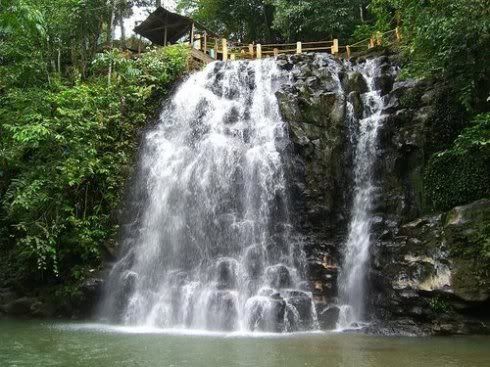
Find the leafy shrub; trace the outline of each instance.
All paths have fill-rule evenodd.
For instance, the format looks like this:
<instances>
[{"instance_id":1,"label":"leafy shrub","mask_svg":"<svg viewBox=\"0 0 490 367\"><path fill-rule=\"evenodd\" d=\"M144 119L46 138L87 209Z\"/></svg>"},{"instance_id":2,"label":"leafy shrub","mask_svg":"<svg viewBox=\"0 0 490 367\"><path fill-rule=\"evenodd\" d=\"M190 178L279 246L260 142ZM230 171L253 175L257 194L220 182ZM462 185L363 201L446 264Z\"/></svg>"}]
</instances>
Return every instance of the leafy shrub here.
<instances>
[{"instance_id":1,"label":"leafy shrub","mask_svg":"<svg viewBox=\"0 0 490 367\"><path fill-rule=\"evenodd\" d=\"M427 154L431 154L443 151L450 148L455 140L462 132L464 128L468 126L468 117L465 109L458 99L457 94L453 88L447 85L439 85L435 87L435 95L431 104L434 109L434 113L431 119L426 147Z\"/></svg>"},{"instance_id":2,"label":"leafy shrub","mask_svg":"<svg viewBox=\"0 0 490 367\"><path fill-rule=\"evenodd\" d=\"M405 44L404 50L409 62L406 67L410 70L412 75L426 76L431 75L441 75L453 83L458 97L469 110L481 111L490 90L488 81L490 70L488 60L488 50L490 46L490 20L487 0L371 0L370 10L376 15L377 22L376 28L380 30L392 29L397 23L401 24L403 37Z\"/></svg>"},{"instance_id":3,"label":"leafy shrub","mask_svg":"<svg viewBox=\"0 0 490 367\"><path fill-rule=\"evenodd\" d=\"M441 153L435 154L429 161L425 175L425 184L427 199L434 210L447 210L455 206L468 203L478 199L490 196L490 154L490 113L479 115L471 127L466 128L460 136L456 139L452 148Z\"/></svg>"},{"instance_id":4,"label":"leafy shrub","mask_svg":"<svg viewBox=\"0 0 490 367\"><path fill-rule=\"evenodd\" d=\"M157 101L169 84L186 70L188 49L182 45L148 52L136 61L119 52L111 51L97 57L92 65L94 77L71 86L57 85L50 88L10 88L0 99L0 122L2 128L0 158L0 188L2 237L0 242L2 251L13 253L17 271L24 279L43 280L59 277L71 277L75 279L80 272L78 266L95 267L99 266L102 249L113 241L117 230L116 210L119 205L125 181L130 171L138 142L138 130L145 125L147 119L158 107ZM108 73L108 63L112 65Z\"/></svg>"}]
</instances>

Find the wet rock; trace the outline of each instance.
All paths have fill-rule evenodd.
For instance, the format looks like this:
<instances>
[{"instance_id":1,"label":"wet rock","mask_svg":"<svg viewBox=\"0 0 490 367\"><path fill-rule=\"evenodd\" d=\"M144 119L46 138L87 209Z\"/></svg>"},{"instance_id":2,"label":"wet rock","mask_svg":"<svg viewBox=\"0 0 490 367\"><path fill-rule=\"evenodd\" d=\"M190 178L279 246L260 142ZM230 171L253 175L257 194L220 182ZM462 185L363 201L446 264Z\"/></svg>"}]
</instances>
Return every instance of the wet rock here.
<instances>
[{"instance_id":1,"label":"wet rock","mask_svg":"<svg viewBox=\"0 0 490 367\"><path fill-rule=\"evenodd\" d=\"M294 330L307 330L311 329L313 325L313 321L312 306L313 306L311 297L308 293L300 291L289 291L285 297L287 306L286 309L287 317L291 324L290 327Z\"/></svg>"},{"instance_id":2,"label":"wet rock","mask_svg":"<svg viewBox=\"0 0 490 367\"><path fill-rule=\"evenodd\" d=\"M125 310L127 305L127 301L131 296L134 291L138 277L136 273L132 271L126 271L121 274L121 287L114 290L112 309L114 310L113 314L109 315L112 321L117 322L121 320L122 315ZM107 285L110 286L110 284Z\"/></svg>"},{"instance_id":3,"label":"wet rock","mask_svg":"<svg viewBox=\"0 0 490 367\"><path fill-rule=\"evenodd\" d=\"M244 259L245 266L247 273L250 278L255 279L259 278L262 274L264 270L264 253L263 249L259 246L252 246L247 249Z\"/></svg>"},{"instance_id":4,"label":"wet rock","mask_svg":"<svg viewBox=\"0 0 490 367\"><path fill-rule=\"evenodd\" d=\"M293 64L289 63L287 59L283 58L278 58L277 60L277 64L279 67L280 68L289 71L293 68Z\"/></svg>"},{"instance_id":5,"label":"wet rock","mask_svg":"<svg viewBox=\"0 0 490 367\"><path fill-rule=\"evenodd\" d=\"M277 289L289 288L292 284L291 276L289 270L286 266L282 265L274 265L276 266L269 267L266 271L266 276L271 287Z\"/></svg>"},{"instance_id":6,"label":"wet rock","mask_svg":"<svg viewBox=\"0 0 490 367\"><path fill-rule=\"evenodd\" d=\"M372 335L389 336L421 336L428 335L430 332L429 328L425 328L414 321L408 318L402 318L395 321L390 320L388 321L377 321L370 323L367 327L362 330L362 332Z\"/></svg>"},{"instance_id":7,"label":"wet rock","mask_svg":"<svg viewBox=\"0 0 490 367\"><path fill-rule=\"evenodd\" d=\"M224 116L223 121L224 124L230 125L234 124L239 121L238 120L240 116L239 117L239 112L237 108L235 107L234 107L227 112L226 116Z\"/></svg>"},{"instance_id":8,"label":"wet rock","mask_svg":"<svg viewBox=\"0 0 490 367\"><path fill-rule=\"evenodd\" d=\"M357 92L361 94L368 92L369 89L366 81L361 73L357 72L352 72L354 73L349 74L347 83L348 91L351 92Z\"/></svg>"},{"instance_id":9,"label":"wet rock","mask_svg":"<svg viewBox=\"0 0 490 367\"><path fill-rule=\"evenodd\" d=\"M284 300L278 293L274 293L269 296L256 298L251 300L251 305L249 305L248 325L248 329L252 331L277 332L281 332L284 331L284 323L286 304Z\"/></svg>"},{"instance_id":10,"label":"wet rock","mask_svg":"<svg viewBox=\"0 0 490 367\"><path fill-rule=\"evenodd\" d=\"M486 256L483 250L486 206L482 204L474 204L474 209L456 209L452 214L444 213L429 215L425 199L424 174L428 159L434 151L432 147L437 131L435 102L440 99L439 86L428 80L413 80L395 81L393 71L396 67L397 58L377 48L363 57L351 60L360 67L369 58L377 58L379 76L375 75L374 85L386 98L383 113L386 117L379 131L378 158L373 168L373 178L376 188L372 210L376 220L372 225L371 261L368 283L369 293L367 309L375 320L384 320L378 326L382 335L412 335L440 333L459 333L471 330L483 330L478 320L489 315L484 308L490 304L486 262L481 260ZM298 55L287 59L293 66L290 84L279 92L280 110L288 127L292 143L288 171L291 177L292 206L298 218L298 226L308 241L305 247L310 285L318 310L323 310L329 304L335 302L337 266L341 262L352 202L352 171L356 126L346 124L347 103L352 104L354 117L359 118L363 115L362 93L368 92L368 85L362 75L328 57ZM320 320L325 328L329 322ZM335 315L336 310L327 311Z\"/></svg>"},{"instance_id":11,"label":"wet rock","mask_svg":"<svg viewBox=\"0 0 490 367\"><path fill-rule=\"evenodd\" d=\"M394 83L394 75L390 74L389 70L374 79L374 83L375 89L379 90L380 91L382 96L384 96L388 94L392 90Z\"/></svg>"},{"instance_id":12,"label":"wet rock","mask_svg":"<svg viewBox=\"0 0 490 367\"><path fill-rule=\"evenodd\" d=\"M236 287L236 283L237 261L234 259L221 259L216 266L216 277L217 285L218 289L233 289Z\"/></svg>"},{"instance_id":13,"label":"wet rock","mask_svg":"<svg viewBox=\"0 0 490 367\"><path fill-rule=\"evenodd\" d=\"M331 305L322 309L318 314L318 318L321 328L325 330L331 330L336 329L336 325L339 317L340 310L337 306L333 305Z\"/></svg>"},{"instance_id":14,"label":"wet rock","mask_svg":"<svg viewBox=\"0 0 490 367\"><path fill-rule=\"evenodd\" d=\"M228 331L235 330L238 319L238 312L236 295L228 291L217 291L211 295L208 305L207 324L207 328L211 330Z\"/></svg>"},{"instance_id":15,"label":"wet rock","mask_svg":"<svg viewBox=\"0 0 490 367\"><path fill-rule=\"evenodd\" d=\"M18 298L17 295L12 289L8 288L0 288L0 306L3 305L7 304Z\"/></svg>"},{"instance_id":16,"label":"wet rock","mask_svg":"<svg viewBox=\"0 0 490 367\"><path fill-rule=\"evenodd\" d=\"M8 303L2 307L3 312L10 316L14 316L17 317L21 316L25 317L30 316L38 312L35 312L40 309L41 303L37 298L31 297L22 297L12 301Z\"/></svg>"},{"instance_id":17,"label":"wet rock","mask_svg":"<svg viewBox=\"0 0 490 367\"><path fill-rule=\"evenodd\" d=\"M354 91L349 94L348 98L350 103L352 104L354 117L358 119L362 118L363 112L363 106L361 97L359 92Z\"/></svg>"},{"instance_id":18,"label":"wet rock","mask_svg":"<svg viewBox=\"0 0 490 367\"><path fill-rule=\"evenodd\" d=\"M455 295L468 302L485 302L490 300L490 261L482 261L482 259L488 258L488 249L490 245L489 231L490 225L490 200L483 199L464 206L460 206L451 210L447 215L444 227L444 235L453 263L452 277L451 278L453 291Z\"/></svg>"}]
</instances>

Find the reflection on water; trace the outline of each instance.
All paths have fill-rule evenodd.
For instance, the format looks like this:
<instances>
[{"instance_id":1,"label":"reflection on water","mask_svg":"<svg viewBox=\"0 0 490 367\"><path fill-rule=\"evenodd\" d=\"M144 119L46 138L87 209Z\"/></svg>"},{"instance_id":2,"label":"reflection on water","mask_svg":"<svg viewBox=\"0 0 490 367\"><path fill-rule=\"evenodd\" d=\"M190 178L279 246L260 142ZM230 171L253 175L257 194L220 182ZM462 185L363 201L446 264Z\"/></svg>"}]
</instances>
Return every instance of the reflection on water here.
<instances>
[{"instance_id":1,"label":"reflection on water","mask_svg":"<svg viewBox=\"0 0 490 367\"><path fill-rule=\"evenodd\" d=\"M377 366L416 367L436 367L441 366L456 367L490 367L490 337L418 338L387 338L335 333L319 333L286 335L193 333L185 334L178 330L136 329L85 324L56 324L41 322L0 321L0 367L26 366L101 366L105 367L122 366L207 366L217 367L240 366L253 366L282 367L286 366L371 367Z\"/></svg>"}]
</instances>

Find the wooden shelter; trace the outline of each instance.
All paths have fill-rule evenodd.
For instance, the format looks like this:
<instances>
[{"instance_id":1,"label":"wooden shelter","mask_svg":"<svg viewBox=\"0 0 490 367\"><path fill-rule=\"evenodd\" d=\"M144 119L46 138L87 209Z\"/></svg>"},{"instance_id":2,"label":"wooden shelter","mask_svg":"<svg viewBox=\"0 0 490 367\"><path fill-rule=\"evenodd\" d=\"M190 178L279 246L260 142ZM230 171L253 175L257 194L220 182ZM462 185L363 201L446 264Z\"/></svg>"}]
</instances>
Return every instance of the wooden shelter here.
<instances>
[{"instance_id":1,"label":"wooden shelter","mask_svg":"<svg viewBox=\"0 0 490 367\"><path fill-rule=\"evenodd\" d=\"M191 18L175 13L170 12L162 7L158 7L155 11L150 14L147 19L135 27L134 32L143 37L148 39L154 44L165 46L166 45L175 43L187 36L188 36L189 40L193 40L196 27L212 35L214 34L208 31L203 27L199 25Z\"/></svg>"}]
</instances>

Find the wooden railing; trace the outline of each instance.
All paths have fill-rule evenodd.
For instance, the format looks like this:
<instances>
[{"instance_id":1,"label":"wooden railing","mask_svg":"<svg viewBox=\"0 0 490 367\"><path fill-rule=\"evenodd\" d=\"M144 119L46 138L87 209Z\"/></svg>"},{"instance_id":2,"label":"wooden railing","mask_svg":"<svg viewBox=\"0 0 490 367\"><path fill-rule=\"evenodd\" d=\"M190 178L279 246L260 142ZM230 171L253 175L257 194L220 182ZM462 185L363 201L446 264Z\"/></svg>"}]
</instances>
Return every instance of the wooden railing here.
<instances>
[{"instance_id":1,"label":"wooden railing","mask_svg":"<svg viewBox=\"0 0 490 367\"><path fill-rule=\"evenodd\" d=\"M337 56L349 59L354 53L364 51L376 46L389 45L401 41L401 34L398 27L385 33L377 32L370 37L353 44L345 45L339 45L338 39L326 41L286 43L268 44L245 44L229 41L225 38L217 39L219 38L209 37L206 33L200 34L195 34L193 37L192 47L204 53L214 60L221 60L223 61L241 59L258 59L269 57L277 56L281 54L299 54L309 52L327 52Z\"/></svg>"}]
</instances>

